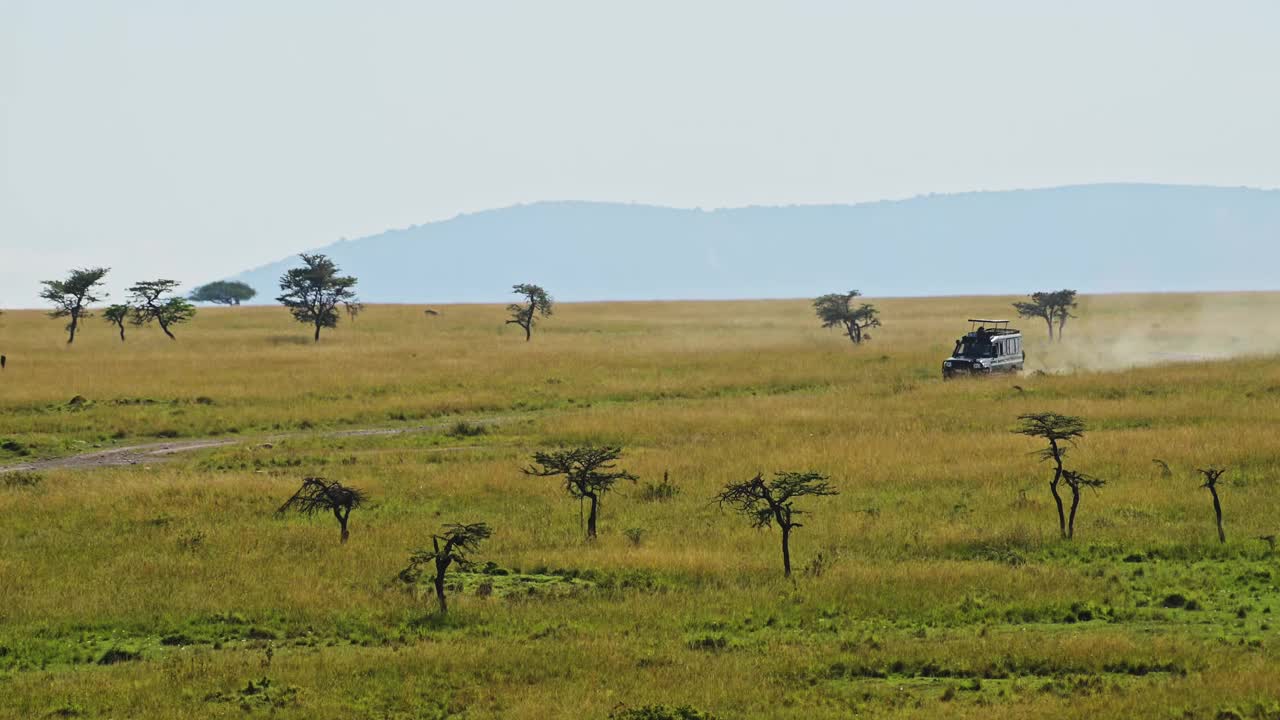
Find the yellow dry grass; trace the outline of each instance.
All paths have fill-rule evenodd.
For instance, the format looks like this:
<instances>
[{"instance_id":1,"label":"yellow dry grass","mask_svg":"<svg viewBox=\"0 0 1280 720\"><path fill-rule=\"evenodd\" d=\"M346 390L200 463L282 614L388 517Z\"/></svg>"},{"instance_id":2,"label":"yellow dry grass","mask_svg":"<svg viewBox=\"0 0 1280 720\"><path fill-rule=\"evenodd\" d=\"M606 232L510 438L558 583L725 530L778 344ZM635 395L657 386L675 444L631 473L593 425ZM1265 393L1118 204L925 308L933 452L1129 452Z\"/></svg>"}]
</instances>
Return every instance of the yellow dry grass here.
<instances>
[{"instance_id":1,"label":"yellow dry grass","mask_svg":"<svg viewBox=\"0 0 1280 720\"><path fill-rule=\"evenodd\" d=\"M445 306L436 318L415 307L377 306L314 343L279 307L205 310L171 342L155 329L131 329L124 344L98 319L68 348L56 322L30 310L0 315L0 350L10 361L0 380L0 458L49 457L164 438L232 438L237 444L142 466L46 470L30 485L0 481L0 686L0 716L221 717L257 713L294 717L603 717L626 706L691 704L722 717L972 716L1069 717L1274 716L1277 663L1270 611L1280 608L1279 569L1259 536L1276 533L1280 368L1271 326L1280 294L1109 296L1085 298L1061 346L1048 347L1041 327L1025 322L1030 367L1053 372L943 383L938 368L969 316L1006 316L1011 298L879 299L885 325L861 348L817 326L806 301L572 304L560 306L526 344L495 306ZM395 580L408 554L443 523L481 520L496 528L479 557L529 575L584 575L596 587L566 595L459 596L450 620L433 619L429 599ZM668 502L648 502L629 484L604 499L600 541L582 543L577 508L554 482L518 472L534 449L585 442L621 444L642 485L667 473L682 491ZM807 469L828 473L842 494L803 505L812 513L795 535L796 583L781 580L776 537L709 503L722 484L761 472ZM1084 416L1092 428L1070 462L1110 484L1084 496L1074 544L1059 540L1044 467L1030 455L1035 442L1008 432L1020 413L1049 410ZM274 520L270 514L306 474L321 474L367 490L373 503L352 513L352 542L340 547L332 518ZM1228 465L1223 491L1229 544L1218 547L1207 493L1198 489L1194 467ZM449 435L456 419L493 421L483 436ZM427 427L398 435L335 436L340 429ZM112 648L138 655L100 665ZM275 691L241 692L263 676Z\"/></svg>"}]
</instances>

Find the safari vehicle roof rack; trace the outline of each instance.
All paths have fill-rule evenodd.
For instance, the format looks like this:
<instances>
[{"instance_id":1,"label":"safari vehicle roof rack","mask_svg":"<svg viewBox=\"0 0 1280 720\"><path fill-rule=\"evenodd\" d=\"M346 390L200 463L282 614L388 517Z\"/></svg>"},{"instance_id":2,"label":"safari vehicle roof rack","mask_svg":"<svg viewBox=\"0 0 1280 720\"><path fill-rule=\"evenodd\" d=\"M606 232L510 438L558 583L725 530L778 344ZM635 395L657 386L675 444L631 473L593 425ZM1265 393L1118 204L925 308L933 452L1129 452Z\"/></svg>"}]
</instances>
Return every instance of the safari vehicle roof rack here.
<instances>
[{"instance_id":1,"label":"safari vehicle roof rack","mask_svg":"<svg viewBox=\"0 0 1280 720\"><path fill-rule=\"evenodd\" d=\"M971 325L971 332L975 332L980 327L990 334L1000 334L1018 332L1016 329L1008 327L1010 321L997 319L975 319L971 318L967 320Z\"/></svg>"}]
</instances>

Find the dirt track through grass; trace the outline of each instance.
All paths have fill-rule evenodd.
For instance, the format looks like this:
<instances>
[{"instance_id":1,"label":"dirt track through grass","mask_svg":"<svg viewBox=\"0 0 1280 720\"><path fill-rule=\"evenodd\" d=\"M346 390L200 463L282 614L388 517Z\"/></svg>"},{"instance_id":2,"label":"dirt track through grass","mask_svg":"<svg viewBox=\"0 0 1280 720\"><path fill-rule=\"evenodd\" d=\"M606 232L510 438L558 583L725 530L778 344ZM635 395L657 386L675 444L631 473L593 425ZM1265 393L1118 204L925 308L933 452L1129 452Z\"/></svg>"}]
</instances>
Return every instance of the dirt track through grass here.
<instances>
[{"instance_id":1,"label":"dirt track through grass","mask_svg":"<svg viewBox=\"0 0 1280 720\"><path fill-rule=\"evenodd\" d=\"M286 439L362 437L377 437L438 432L449 428L453 422L401 428L368 428L277 434L253 438L210 438L129 445L59 457L0 466L0 474L11 472L35 472L51 470L86 470L98 468L136 465L164 461L178 454L223 447L271 443ZM488 417L468 420L477 425L488 426L502 422L501 418ZM461 449L467 446L459 446L455 448L435 448L436 450Z\"/></svg>"}]
</instances>

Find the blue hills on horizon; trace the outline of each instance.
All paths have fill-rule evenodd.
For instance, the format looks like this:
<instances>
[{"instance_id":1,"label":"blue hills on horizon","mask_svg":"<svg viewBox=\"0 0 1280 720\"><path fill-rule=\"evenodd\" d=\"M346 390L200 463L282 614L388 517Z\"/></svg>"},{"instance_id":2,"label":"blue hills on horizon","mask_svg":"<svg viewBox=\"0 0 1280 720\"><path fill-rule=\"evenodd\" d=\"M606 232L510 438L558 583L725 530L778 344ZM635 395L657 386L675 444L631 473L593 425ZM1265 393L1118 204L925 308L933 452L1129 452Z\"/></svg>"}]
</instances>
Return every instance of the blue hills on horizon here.
<instances>
[{"instance_id":1,"label":"blue hills on horizon","mask_svg":"<svg viewBox=\"0 0 1280 720\"><path fill-rule=\"evenodd\" d=\"M806 205L702 210L601 202L542 202L479 212L316 248L359 279L358 294L367 303L507 302L514 283L540 283L560 301L775 298L806 297L855 288L870 296L1024 294L1033 290L1068 287L1085 292L1255 290L1280 288L1280 191L1242 188L1130 184L1101 184L1038 189L923 196L905 200L843 205ZM258 302L272 302L280 275L299 261L293 256L234 276L259 291Z\"/></svg>"}]
</instances>

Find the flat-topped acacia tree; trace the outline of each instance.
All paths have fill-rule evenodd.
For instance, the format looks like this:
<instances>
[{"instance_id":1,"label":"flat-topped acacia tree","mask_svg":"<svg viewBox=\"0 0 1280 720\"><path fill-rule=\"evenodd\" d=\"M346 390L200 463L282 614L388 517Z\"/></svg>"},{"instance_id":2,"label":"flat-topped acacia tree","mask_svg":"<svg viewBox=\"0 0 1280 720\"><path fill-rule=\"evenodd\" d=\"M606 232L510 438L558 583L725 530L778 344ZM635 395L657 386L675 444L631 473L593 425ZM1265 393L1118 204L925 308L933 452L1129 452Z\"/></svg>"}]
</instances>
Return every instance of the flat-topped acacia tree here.
<instances>
[{"instance_id":1,"label":"flat-topped acacia tree","mask_svg":"<svg viewBox=\"0 0 1280 720\"><path fill-rule=\"evenodd\" d=\"M597 538L597 519L601 496L611 490L619 480L637 481L638 477L627 471L614 469L623 451L621 447L601 446L583 446L577 448L535 453L532 464L522 470L525 474L540 477L563 477L565 489L574 499L590 501L585 537L589 540Z\"/></svg>"},{"instance_id":2,"label":"flat-topped acacia tree","mask_svg":"<svg viewBox=\"0 0 1280 720\"><path fill-rule=\"evenodd\" d=\"M537 318L551 316L553 312L553 300L544 289L537 285L521 283L513 286L513 292L525 297L524 303L511 303L507 308L512 317L505 324L517 324L526 332L526 341L531 340L531 332Z\"/></svg>"},{"instance_id":3,"label":"flat-topped acacia tree","mask_svg":"<svg viewBox=\"0 0 1280 720\"><path fill-rule=\"evenodd\" d=\"M480 543L491 536L492 532L486 523L444 525L442 533L431 535L432 549L418 549L411 554L408 567L400 573L401 580L416 584L424 566L432 567L433 583L441 616L447 612L447 602L445 592L445 577L450 567L454 565L463 570L471 569L473 563L468 554L476 551Z\"/></svg>"},{"instance_id":4,"label":"flat-topped acacia tree","mask_svg":"<svg viewBox=\"0 0 1280 720\"><path fill-rule=\"evenodd\" d=\"M880 327L879 311L871 304L865 302L855 308L852 301L862 295L858 290L851 290L845 293L834 293L821 296L812 301L815 312L825 328L839 327L847 335L853 344L857 345L872 338L865 330L875 327Z\"/></svg>"},{"instance_id":5,"label":"flat-topped acacia tree","mask_svg":"<svg viewBox=\"0 0 1280 720\"><path fill-rule=\"evenodd\" d=\"M1031 294L1029 301L1017 302L1012 305L1020 317L1042 319L1046 322L1050 341L1055 339L1055 323L1057 327L1057 338L1060 343L1068 319L1077 317L1070 312L1077 307L1077 291L1066 289L1057 291L1044 291Z\"/></svg>"},{"instance_id":6,"label":"flat-topped acacia tree","mask_svg":"<svg viewBox=\"0 0 1280 720\"><path fill-rule=\"evenodd\" d=\"M87 308L102 299L98 289L109 269L98 267L71 270L65 280L47 280L41 282L45 286L40 294L41 298L52 303L55 307L50 316L54 318L70 318L66 328L68 332L68 344L74 343L80 320L92 316Z\"/></svg>"},{"instance_id":7,"label":"flat-topped acacia tree","mask_svg":"<svg viewBox=\"0 0 1280 720\"><path fill-rule=\"evenodd\" d=\"M236 281L216 281L196 288L189 294L189 299L194 302L205 302L230 306L237 306L244 302L252 299L256 294L256 290L244 282Z\"/></svg>"},{"instance_id":8,"label":"flat-topped acacia tree","mask_svg":"<svg viewBox=\"0 0 1280 720\"><path fill-rule=\"evenodd\" d=\"M318 342L322 328L336 328L339 319L338 306L343 304L349 311L359 303L354 288L358 281L355 277L339 275L340 269L327 255L302 253L303 267L290 269L281 277L279 283L282 293L276 300L286 307L297 321L314 326L314 341Z\"/></svg>"},{"instance_id":9,"label":"flat-topped acacia tree","mask_svg":"<svg viewBox=\"0 0 1280 720\"><path fill-rule=\"evenodd\" d=\"M180 285L177 281L161 279L159 280L138 282L128 289L131 299L132 322L137 326L146 325L153 321L157 322L166 336L172 340L176 340L171 328L175 325L189 321L196 313L196 308L183 297L170 295Z\"/></svg>"},{"instance_id":10,"label":"flat-topped acacia tree","mask_svg":"<svg viewBox=\"0 0 1280 720\"><path fill-rule=\"evenodd\" d=\"M802 527L795 517L805 513L792 507L797 498L809 496L831 496L839 494L830 483L828 476L813 472L777 472L773 480L765 481L760 473L748 481L728 484L715 498L722 507L727 505L748 517L755 528L767 528L776 523L781 532L781 543L785 578L791 576L790 535L795 528Z\"/></svg>"},{"instance_id":11,"label":"flat-topped acacia tree","mask_svg":"<svg viewBox=\"0 0 1280 720\"><path fill-rule=\"evenodd\" d=\"M367 498L361 490L335 482L331 482L319 477L309 477L304 479L299 490L276 511L276 516L280 517L290 511L295 511L305 515L312 515L322 512L332 512L340 524L341 535L340 542L345 544L349 537L348 522L351 511L365 502Z\"/></svg>"},{"instance_id":12,"label":"flat-topped acacia tree","mask_svg":"<svg viewBox=\"0 0 1280 720\"><path fill-rule=\"evenodd\" d=\"M1060 523L1060 532L1063 538L1068 538L1068 526L1066 514L1059 488L1064 479L1064 460L1070 447L1083 436L1086 429L1084 421L1077 417L1052 412L1023 414L1018 418L1021 424L1011 432L1031 437L1044 439L1047 443L1047 447L1034 453L1043 461L1052 461L1054 465L1054 474L1049 484L1056 506Z\"/></svg>"}]
</instances>

